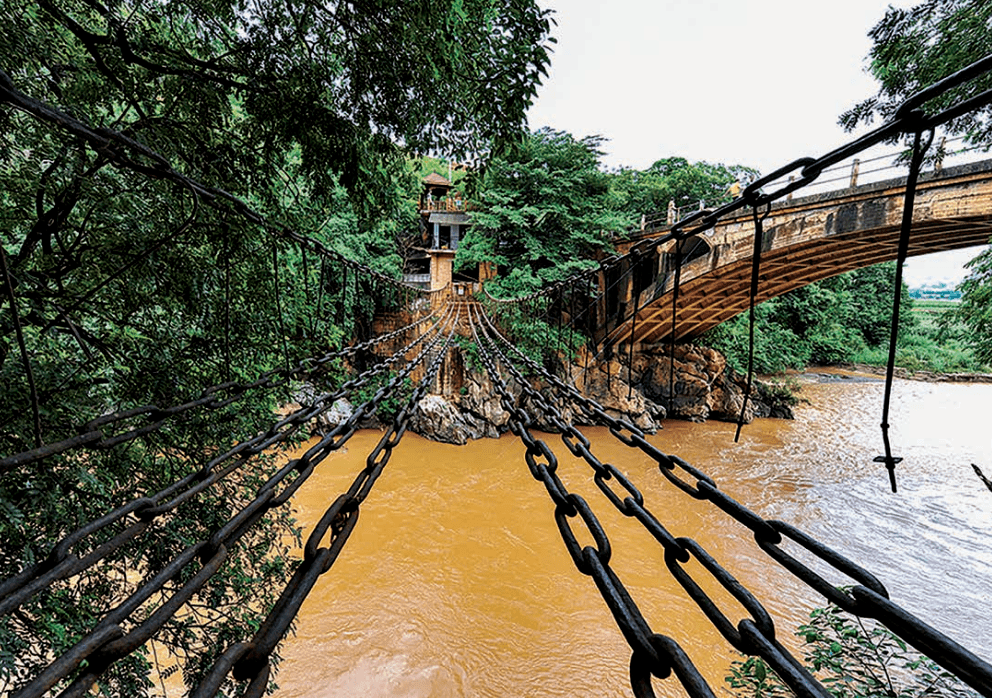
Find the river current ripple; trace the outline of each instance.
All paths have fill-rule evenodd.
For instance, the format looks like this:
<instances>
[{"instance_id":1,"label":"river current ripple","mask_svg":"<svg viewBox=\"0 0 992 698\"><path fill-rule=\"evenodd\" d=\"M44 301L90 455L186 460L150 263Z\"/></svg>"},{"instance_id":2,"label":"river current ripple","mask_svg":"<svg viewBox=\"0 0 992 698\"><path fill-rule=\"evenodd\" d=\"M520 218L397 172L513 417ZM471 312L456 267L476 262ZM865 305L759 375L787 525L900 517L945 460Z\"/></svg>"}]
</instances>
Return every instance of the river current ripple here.
<instances>
[{"instance_id":1,"label":"river current ripple","mask_svg":"<svg viewBox=\"0 0 992 698\"><path fill-rule=\"evenodd\" d=\"M529 476L522 443L511 436L450 447L407 434L362 509L358 525L333 568L322 577L302 608L277 678L281 696L629 696L629 650L591 579L577 572L562 543L545 488ZM992 662L992 496L972 473L972 462L992 474L992 385L933 384L897 380L890 422L894 454L905 458L897 468L899 493L891 494L884 467L871 461L882 452L880 421L882 382L803 376L803 398L794 421L760 420L744 427L740 444L733 444L734 424L669 422L650 441L707 472L723 490L763 516L791 522L868 569L886 585L893 600ZM795 649L794 630L823 599L773 563L755 544L748 531L711 505L694 501L664 481L652 460L616 441L604 428L584 428L599 459L616 464L643 491L645 504L674 535L695 538L758 597L774 617L778 637ZM589 466L570 456L556 435L545 436L561 461L559 473L568 488L585 496L606 528L613 547L613 565L654 631L676 638L719 694L734 652L670 577L659 545L638 524L616 512L592 482ZM306 534L331 501L351 483L380 434L364 430L322 464L297 497L296 512ZM745 612L708 584L703 585L736 622ZM657 695L684 695L675 679L654 682ZM708 575L694 562L686 568L700 580Z\"/></svg>"}]
</instances>

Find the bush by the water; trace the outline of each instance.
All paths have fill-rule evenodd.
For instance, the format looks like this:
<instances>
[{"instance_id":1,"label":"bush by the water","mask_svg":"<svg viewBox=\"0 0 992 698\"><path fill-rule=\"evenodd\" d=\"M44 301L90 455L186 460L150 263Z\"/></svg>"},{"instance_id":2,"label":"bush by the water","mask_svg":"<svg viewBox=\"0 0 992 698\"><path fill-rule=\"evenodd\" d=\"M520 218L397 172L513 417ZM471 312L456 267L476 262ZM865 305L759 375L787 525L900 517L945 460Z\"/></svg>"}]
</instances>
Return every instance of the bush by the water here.
<instances>
[{"instance_id":1,"label":"bush by the water","mask_svg":"<svg viewBox=\"0 0 992 698\"><path fill-rule=\"evenodd\" d=\"M755 313L754 367L757 372L769 374L816 365L851 363L882 365L887 364L895 264L891 262L845 274L813 284L757 306ZM911 371L923 370L942 373L991 371L977 358L969 327L961 320L956 303L944 301L912 300L904 286L901 303L896 365ZM730 365L742 372L747 369L749 345L749 319L746 313L709 331L701 341L725 354Z\"/></svg>"},{"instance_id":2,"label":"bush by the water","mask_svg":"<svg viewBox=\"0 0 992 698\"><path fill-rule=\"evenodd\" d=\"M807 667L836 698L978 698L979 694L931 660L915 652L901 639L879 624L853 616L832 605L812 611L809 624L801 625L796 634L804 640L804 658ZM725 679L733 690L733 695L743 698L782 698L795 695L761 658L752 657L732 663L730 675Z\"/></svg>"}]
</instances>

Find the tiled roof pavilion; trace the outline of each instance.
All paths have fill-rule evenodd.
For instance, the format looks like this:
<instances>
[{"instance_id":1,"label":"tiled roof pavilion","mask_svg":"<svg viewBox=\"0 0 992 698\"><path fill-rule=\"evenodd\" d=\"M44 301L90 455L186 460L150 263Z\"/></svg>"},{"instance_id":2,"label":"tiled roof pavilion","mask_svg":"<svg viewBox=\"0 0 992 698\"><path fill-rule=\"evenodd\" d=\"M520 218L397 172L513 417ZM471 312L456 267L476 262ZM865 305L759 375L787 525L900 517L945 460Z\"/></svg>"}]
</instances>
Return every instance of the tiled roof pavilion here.
<instances>
[{"instance_id":1,"label":"tiled roof pavilion","mask_svg":"<svg viewBox=\"0 0 992 698\"><path fill-rule=\"evenodd\" d=\"M432 173L423 179L423 183L429 185L451 187L454 185L451 182L442 176L436 173Z\"/></svg>"}]
</instances>

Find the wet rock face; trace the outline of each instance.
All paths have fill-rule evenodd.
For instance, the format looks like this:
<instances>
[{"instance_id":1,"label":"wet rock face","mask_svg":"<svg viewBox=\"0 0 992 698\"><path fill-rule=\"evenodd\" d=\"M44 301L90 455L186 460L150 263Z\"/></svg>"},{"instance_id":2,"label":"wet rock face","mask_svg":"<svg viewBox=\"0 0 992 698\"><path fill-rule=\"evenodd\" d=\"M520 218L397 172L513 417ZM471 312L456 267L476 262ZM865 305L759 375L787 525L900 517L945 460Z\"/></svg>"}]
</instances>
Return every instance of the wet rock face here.
<instances>
[{"instance_id":1,"label":"wet rock face","mask_svg":"<svg viewBox=\"0 0 992 698\"><path fill-rule=\"evenodd\" d=\"M508 430L509 414L504 410L499 396L488 375L485 371L475 371L467 369L464 375L464 382L458 392L450 398L460 411L485 424L487 428L485 436L494 438ZM511 390L516 398L519 394L519 390L514 392L511 384Z\"/></svg>"},{"instance_id":2,"label":"wet rock face","mask_svg":"<svg viewBox=\"0 0 992 698\"><path fill-rule=\"evenodd\" d=\"M660 429L660 423L666 416L665 408L645 396L637 386L632 387L628 381L628 372L626 367L615 361L607 361L585 370L574 366L570 371L569 381L584 395L601 404L605 412L612 417L630 422L643 431L652 433Z\"/></svg>"},{"instance_id":3,"label":"wet rock face","mask_svg":"<svg viewBox=\"0 0 992 698\"><path fill-rule=\"evenodd\" d=\"M692 345L675 345L673 358L671 346L663 345L644 347L635 355L630 377L634 384L648 399L670 407L669 417L700 421L711 419L722 421L737 421L744 401L747 379L728 367L724 356L711 348ZM789 410L771 406L760 384L755 383L744 413L744 421L748 423L756 417L773 416L791 418Z\"/></svg>"},{"instance_id":4,"label":"wet rock face","mask_svg":"<svg viewBox=\"0 0 992 698\"><path fill-rule=\"evenodd\" d=\"M409 429L431 440L461 445L472 439L498 436L493 425L467 412L461 412L455 404L438 395L426 395L418 404L409 424Z\"/></svg>"},{"instance_id":5,"label":"wet rock face","mask_svg":"<svg viewBox=\"0 0 992 698\"><path fill-rule=\"evenodd\" d=\"M744 402L746 379L728 367L725 358L716 350L692 345L676 345L674 355L674 372L670 377L671 357L668 345L643 347L634 357L632 367L618 360L603 361L586 369L579 366L566 367L562 380L599 404L610 417L627 421L648 434L655 432L666 417L698 421L709 419L736 422ZM509 430L509 415L488 375L463 360L459 387L445 385L449 395L430 394L421 400L411 419L408 429L429 439L445 443L464 444L470 439L494 438ZM559 427L513 379L507 379L507 387L515 404L527 412L534 430L558 433ZM790 409L769 398L761 385L756 382L744 413L745 423L757 417L792 417ZM579 407L535 381L530 386L557 410L562 421L582 426L594 423ZM345 401L339 401L322 419L316 431L326 432L349 417L353 408Z\"/></svg>"}]
</instances>

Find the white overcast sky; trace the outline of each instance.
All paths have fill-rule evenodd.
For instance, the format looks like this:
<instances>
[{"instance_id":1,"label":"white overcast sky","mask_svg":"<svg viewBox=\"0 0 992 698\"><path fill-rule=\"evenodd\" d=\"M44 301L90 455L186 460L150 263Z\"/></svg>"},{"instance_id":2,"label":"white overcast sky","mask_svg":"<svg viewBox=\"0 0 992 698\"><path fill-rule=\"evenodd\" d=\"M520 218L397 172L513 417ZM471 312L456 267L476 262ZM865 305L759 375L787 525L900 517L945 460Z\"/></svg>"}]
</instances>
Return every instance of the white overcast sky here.
<instances>
[{"instance_id":1,"label":"white overcast sky","mask_svg":"<svg viewBox=\"0 0 992 698\"><path fill-rule=\"evenodd\" d=\"M680 156L692 161L747 165L767 173L800 157L821 155L853 138L836 124L839 114L877 91L877 83L864 71L870 44L867 34L890 4L907 8L918 3L910 0L606 0L541 0L541 5L554 9L557 25L551 69L528 116L532 129L548 126L579 136L600 135L606 138L604 163L609 167L626 166L642 169L661 157ZM930 280L961 280L963 264L978 251L966 250L910 259L905 268L910 286Z\"/></svg>"}]
</instances>

